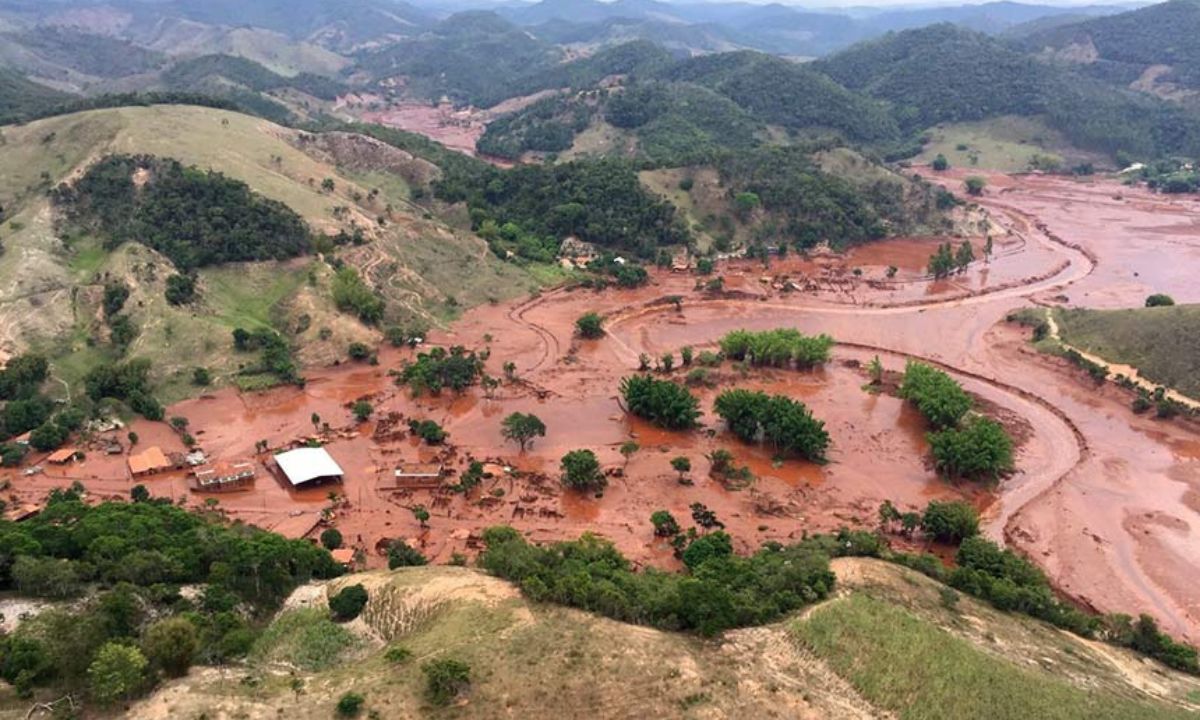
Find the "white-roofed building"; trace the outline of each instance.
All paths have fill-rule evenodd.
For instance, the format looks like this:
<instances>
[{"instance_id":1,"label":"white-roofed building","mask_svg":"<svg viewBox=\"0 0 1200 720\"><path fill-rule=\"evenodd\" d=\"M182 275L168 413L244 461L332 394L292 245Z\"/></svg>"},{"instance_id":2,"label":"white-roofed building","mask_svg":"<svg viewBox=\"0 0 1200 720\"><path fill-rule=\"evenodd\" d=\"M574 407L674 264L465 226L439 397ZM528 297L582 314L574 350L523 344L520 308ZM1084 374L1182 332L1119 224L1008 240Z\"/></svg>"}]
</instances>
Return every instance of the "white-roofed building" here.
<instances>
[{"instance_id":1,"label":"white-roofed building","mask_svg":"<svg viewBox=\"0 0 1200 720\"><path fill-rule=\"evenodd\" d=\"M324 448L315 448L303 447L274 455L275 466L281 478L294 487L317 482L341 482L344 474L343 470Z\"/></svg>"}]
</instances>

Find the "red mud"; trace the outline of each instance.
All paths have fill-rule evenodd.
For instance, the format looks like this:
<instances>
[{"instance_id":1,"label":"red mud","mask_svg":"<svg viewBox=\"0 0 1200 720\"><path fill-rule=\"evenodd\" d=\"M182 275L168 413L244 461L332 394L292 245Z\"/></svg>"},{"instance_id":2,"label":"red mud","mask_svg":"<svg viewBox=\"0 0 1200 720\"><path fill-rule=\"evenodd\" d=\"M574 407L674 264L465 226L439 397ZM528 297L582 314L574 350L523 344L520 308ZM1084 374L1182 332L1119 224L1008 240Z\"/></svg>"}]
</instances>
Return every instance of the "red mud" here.
<instances>
[{"instance_id":1,"label":"red mud","mask_svg":"<svg viewBox=\"0 0 1200 720\"><path fill-rule=\"evenodd\" d=\"M1066 294L1077 304L1136 307L1150 291L1166 292L1183 302L1200 302L1200 231L1193 231L1200 208L1194 199L1166 199L1109 182L993 176L981 202L1011 234L997 239L995 256L957 279L935 283L921 276L936 239L901 239L855 249L845 257L786 258L767 269L752 260L721 264L727 291L716 297L695 289L696 276L655 272L648 288L602 292L557 290L514 304L478 307L430 341L482 348L491 335L488 372L500 378L504 362L515 362L520 382L503 384L489 400L476 388L461 396L413 399L387 377L412 351L383 350L378 367L353 366L310 371L308 387L242 396L230 390L176 405L169 414L186 416L203 449L223 461L251 456L259 439L276 448L313 433L312 412L339 430L326 446L346 472L346 484L296 493L261 471L252 490L215 496L230 517L300 531L326 504L331 488L346 498L333 520L351 544L373 550L382 538L410 538L437 562L471 549L469 537L491 524L510 523L538 541L576 537L585 529L604 534L636 561L669 567L674 561L647 521L652 511L666 508L686 523L689 503L701 501L716 511L746 551L766 540L785 540L843 525L871 524L883 498L914 509L934 497L968 497L985 509L990 536L1007 540L1039 563L1062 590L1102 611L1151 612L1173 633L1200 640L1200 557L1200 442L1187 428L1133 415L1115 387L1098 390L1029 348L1021 331L999 323L1014 308ZM829 333L842 342L822 372L755 372L742 379L726 364L717 377L717 389L736 383L801 398L826 422L833 441L828 465L772 461L769 453L727 437L709 411L699 432L670 434L625 417L616 400L619 379L636 368L638 356L709 345L730 329L781 327ZM864 375L843 360L865 361L877 353L892 371L914 356L941 364L987 404L1023 421L1027 437L1018 451L1018 471L992 494L939 481L926 466L923 422L894 397L863 392ZM434 491L392 492L378 486L398 463L439 459L461 472L471 456L507 464L521 472L487 479L470 497ZM91 453L84 464L50 476L24 477L9 471L18 501L31 501L78 476L96 493L128 496L123 460ZM346 406L366 395L381 418L389 413L439 420L450 432L450 447L438 451L403 437L374 439L372 423L356 426ZM558 460L565 451L591 447L614 474L602 498L563 492L557 482ZM536 412L550 431L523 454L499 436L499 420L513 411ZM708 477L707 452L726 447L758 477L751 487L731 491ZM587 310L605 314L608 336L596 342L573 339L573 321ZM178 476L144 479L152 493L203 503ZM181 446L166 426L139 423L142 445ZM691 458L693 485L681 485L668 462L677 454ZM410 512L416 503L431 509L430 529L422 531ZM632 437L642 446L625 467L618 446ZM707 412L716 389L697 390ZM682 295L682 310L661 301L667 295ZM887 265L899 268L893 283L883 282Z\"/></svg>"}]
</instances>

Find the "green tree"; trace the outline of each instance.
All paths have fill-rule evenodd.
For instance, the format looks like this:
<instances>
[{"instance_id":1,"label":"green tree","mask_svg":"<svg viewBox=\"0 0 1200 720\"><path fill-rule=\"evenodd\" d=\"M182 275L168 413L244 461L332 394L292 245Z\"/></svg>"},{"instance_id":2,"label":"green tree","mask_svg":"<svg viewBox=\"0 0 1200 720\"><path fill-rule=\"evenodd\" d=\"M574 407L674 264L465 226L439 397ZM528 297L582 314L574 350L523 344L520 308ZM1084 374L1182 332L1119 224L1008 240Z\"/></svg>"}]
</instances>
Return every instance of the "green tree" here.
<instances>
[{"instance_id":1,"label":"green tree","mask_svg":"<svg viewBox=\"0 0 1200 720\"><path fill-rule=\"evenodd\" d=\"M181 616L174 616L157 621L148 626L143 636L141 647L142 651L152 667L157 668L170 677L180 677L186 674L193 661L199 646L199 636L196 626L189 620Z\"/></svg>"},{"instance_id":2,"label":"green tree","mask_svg":"<svg viewBox=\"0 0 1200 720\"><path fill-rule=\"evenodd\" d=\"M694 573L706 562L713 558L724 558L733 555L732 540L728 534L721 530L695 538L685 549L682 558L685 565Z\"/></svg>"},{"instance_id":3,"label":"green tree","mask_svg":"<svg viewBox=\"0 0 1200 720\"><path fill-rule=\"evenodd\" d=\"M926 364L910 360L906 365L904 377L898 392L900 397L911 402L935 429L939 429L956 426L971 407L972 401L959 384L947 374Z\"/></svg>"},{"instance_id":4,"label":"green tree","mask_svg":"<svg viewBox=\"0 0 1200 720\"><path fill-rule=\"evenodd\" d=\"M714 270L714 263L711 258L703 257L697 260L696 265L696 270L699 275L711 275Z\"/></svg>"},{"instance_id":5,"label":"green tree","mask_svg":"<svg viewBox=\"0 0 1200 720\"><path fill-rule=\"evenodd\" d=\"M192 384L198 386L202 387L210 385L212 381L211 373L207 368L201 367L197 367L193 369L192 380Z\"/></svg>"},{"instance_id":6,"label":"green tree","mask_svg":"<svg viewBox=\"0 0 1200 720\"><path fill-rule=\"evenodd\" d=\"M753 192L740 192L735 195L734 200L734 205L735 211L739 218L743 220L748 219L751 214L763 204L759 195Z\"/></svg>"},{"instance_id":7,"label":"green tree","mask_svg":"<svg viewBox=\"0 0 1200 720\"><path fill-rule=\"evenodd\" d=\"M102 646L89 666L87 672L91 694L100 703L106 705L129 698L142 687L148 662L140 650L135 647L114 642L108 642Z\"/></svg>"},{"instance_id":8,"label":"green tree","mask_svg":"<svg viewBox=\"0 0 1200 720\"><path fill-rule=\"evenodd\" d=\"M620 384L620 390L627 410L632 414L647 420L661 427L673 430L690 429L696 426L700 414L698 400L684 387L668 380L659 380L647 375L635 375L623 379Z\"/></svg>"},{"instance_id":9,"label":"green tree","mask_svg":"<svg viewBox=\"0 0 1200 720\"><path fill-rule=\"evenodd\" d=\"M370 418L373 412L373 407L370 402L363 400L359 400L352 404L352 412L354 416L359 422L363 422Z\"/></svg>"},{"instance_id":10,"label":"green tree","mask_svg":"<svg viewBox=\"0 0 1200 720\"><path fill-rule=\"evenodd\" d=\"M955 265L960 272L965 270L975 258L972 246L970 241L963 241L955 255Z\"/></svg>"},{"instance_id":11,"label":"green tree","mask_svg":"<svg viewBox=\"0 0 1200 720\"><path fill-rule=\"evenodd\" d=\"M974 417L958 428L950 428L929 434L928 439L937 469L947 477L975 479L987 478L994 480L1013 469L1013 442L1003 426L988 418Z\"/></svg>"},{"instance_id":12,"label":"green tree","mask_svg":"<svg viewBox=\"0 0 1200 720\"><path fill-rule=\"evenodd\" d=\"M724 420L730 432L746 443L765 441L779 454L785 456L793 455L819 462L824 460L830 438L822 421L815 418L804 404L782 395L769 396L764 392L741 389L731 389L721 393L714 401L714 412Z\"/></svg>"},{"instance_id":13,"label":"green tree","mask_svg":"<svg viewBox=\"0 0 1200 720\"><path fill-rule=\"evenodd\" d=\"M1173 306L1175 303L1174 299L1170 296L1165 294L1157 293L1147 297L1145 301L1145 307L1154 307Z\"/></svg>"},{"instance_id":14,"label":"green tree","mask_svg":"<svg viewBox=\"0 0 1200 720\"><path fill-rule=\"evenodd\" d=\"M350 621L358 617L368 601L368 593L363 585L360 583L344 587L337 593L328 599L328 604L334 620L340 622Z\"/></svg>"},{"instance_id":15,"label":"green tree","mask_svg":"<svg viewBox=\"0 0 1200 720\"><path fill-rule=\"evenodd\" d=\"M176 274L167 277L165 288L165 297L168 303L175 306L191 303L196 297L196 278L192 275Z\"/></svg>"},{"instance_id":16,"label":"green tree","mask_svg":"<svg viewBox=\"0 0 1200 720\"><path fill-rule=\"evenodd\" d=\"M441 658L427 662L422 665L422 670L426 677L426 699L435 706L446 706L470 687L470 666L466 663L450 658Z\"/></svg>"},{"instance_id":17,"label":"green tree","mask_svg":"<svg viewBox=\"0 0 1200 720\"><path fill-rule=\"evenodd\" d=\"M607 480L601 470L600 464L596 456L591 450L581 449L568 452L561 458L562 483L570 488L578 490L601 490L607 485Z\"/></svg>"},{"instance_id":18,"label":"green tree","mask_svg":"<svg viewBox=\"0 0 1200 720\"><path fill-rule=\"evenodd\" d=\"M546 426L535 414L515 412L505 417L501 425L501 434L507 440L517 442L522 453L535 437L544 437L547 430Z\"/></svg>"},{"instance_id":19,"label":"green tree","mask_svg":"<svg viewBox=\"0 0 1200 720\"><path fill-rule=\"evenodd\" d=\"M389 569L394 569L402 567L419 566L425 565L429 562L420 552L409 546L402 540L394 540L388 547L388 565Z\"/></svg>"},{"instance_id":20,"label":"green tree","mask_svg":"<svg viewBox=\"0 0 1200 720\"><path fill-rule=\"evenodd\" d=\"M339 530L335 528L328 528L321 533L320 538L321 545L326 549L331 551L342 547L343 541L343 537Z\"/></svg>"},{"instance_id":21,"label":"green tree","mask_svg":"<svg viewBox=\"0 0 1200 720\"><path fill-rule=\"evenodd\" d=\"M944 154L938 153L931 164L931 167L934 171L941 172L948 170L950 165Z\"/></svg>"},{"instance_id":22,"label":"green tree","mask_svg":"<svg viewBox=\"0 0 1200 720\"><path fill-rule=\"evenodd\" d=\"M639 444L632 440L627 440L620 445L619 450L624 460L624 466L627 467L629 462L633 455L637 453L640 448Z\"/></svg>"},{"instance_id":23,"label":"green tree","mask_svg":"<svg viewBox=\"0 0 1200 720\"><path fill-rule=\"evenodd\" d=\"M655 535L661 537L671 537L680 533L681 529L677 521L671 513L665 510L657 510L650 517L650 521L654 528Z\"/></svg>"},{"instance_id":24,"label":"green tree","mask_svg":"<svg viewBox=\"0 0 1200 720\"><path fill-rule=\"evenodd\" d=\"M356 717L360 714L366 698L361 694L356 692L345 692L339 699L336 705L335 709L338 716L348 718ZM332 184L332 181L326 180Z\"/></svg>"},{"instance_id":25,"label":"green tree","mask_svg":"<svg viewBox=\"0 0 1200 720\"><path fill-rule=\"evenodd\" d=\"M976 196L981 196L986 185L986 181L983 177L975 176L970 176L965 179L964 184L965 189L969 195Z\"/></svg>"},{"instance_id":26,"label":"green tree","mask_svg":"<svg viewBox=\"0 0 1200 720\"><path fill-rule=\"evenodd\" d=\"M958 543L977 534L979 529L979 520L977 512L970 504L960 501L932 501L928 503L921 519L921 528L924 533L941 542Z\"/></svg>"},{"instance_id":27,"label":"green tree","mask_svg":"<svg viewBox=\"0 0 1200 720\"><path fill-rule=\"evenodd\" d=\"M417 505L412 507L412 512L414 517L422 528L426 528L428 526L428 522L430 518L430 512L422 505Z\"/></svg>"},{"instance_id":28,"label":"green tree","mask_svg":"<svg viewBox=\"0 0 1200 720\"><path fill-rule=\"evenodd\" d=\"M685 367L689 367L693 364L694 351L691 346L685 346L680 350L681 364Z\"/></svg>"},{"instance_id":29,"label":"green tree","mask_svg":"<svg viewBox=\"0 0 1200 720\"><path fill-rule=\"evenodd\" d=\"M675 456L670 462L672 467L679 475L680 482L682 481L687 473L691 471L692 466L689 458L682 456Z\"/></svg>"},{"instance_id":30,"label":"green tree","mask_svg":"<svg viewBox=\"0 0 1200 720\"><path fill-rule=\"evenodd\" d=\"M576 329L580 336L586 339L596 339L604 336L605 332L603 328L601 316L594 312L589 312L579 317L576 321Z\"/></svg>"},{"instance_id":31,"label":"green tree","mask_svg":"<svg viewBox=\"0 0 1200 720\"><path fill-rule=\"evenodd\" d=\"M131 500L136 503L141 502L146 502L150 499L151 494L144 484L136 484L130 491Z\"/></svg>"}]
</instances>

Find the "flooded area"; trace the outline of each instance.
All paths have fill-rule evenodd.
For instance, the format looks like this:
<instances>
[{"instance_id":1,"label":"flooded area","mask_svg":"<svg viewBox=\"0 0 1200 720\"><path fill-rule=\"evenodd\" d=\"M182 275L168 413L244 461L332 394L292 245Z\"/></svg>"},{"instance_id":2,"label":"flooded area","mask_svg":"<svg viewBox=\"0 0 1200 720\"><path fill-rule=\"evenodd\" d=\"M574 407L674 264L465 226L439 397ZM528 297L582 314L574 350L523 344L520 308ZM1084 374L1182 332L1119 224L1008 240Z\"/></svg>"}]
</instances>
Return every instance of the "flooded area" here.
<instances>
[{"instance_id":1,"label":"flooded area","mask_svg":"<svg viewBox=\"0 0 1200 720\"><path fill-rule=\"evenodd\" d=\"M704 291L693 274L654 271L649 286L633 290L554 290L513 303L480 306L428 341L489 351L487 373L500 379L511 361L516 372L489 397L479 388L417 399L390 377L415 351L382 349L378 366L358 364L308 371L308 385L246 396L227 389L171 407L168 416L184 416L203 451L220 460L254 459L260 469L250 490L217 494L192 493L183 470L131 480L124 455L88 454L86 461L28 476L6 469L17 498L29 503L78 478L99 496L126 497L136 481L153 493L195 506L214 501L228 516L296 535L314 535L322 512L376 567L386 561L374 551L385 539L406 538L438 563L474 550L479 531L493 524L511 524L540 542L574 537L587 530L603 534L636 562L672 568L676 562L648 523L651 512L666 508L687 526L694 501L713 509L745 552L768 540L785 541L812 532L874 523L879 502L888 498L903 509L917 509L933 498L965 498L983 509L989 536L1007 541L1037 562L1063 591L1100 611L1150 612L1173 634L1200 640L1200 502L1200 438L1186 426L1131 414L1127 396L1111 385L1098 389L1080 373L1030 348L1025 331L1002 322L1013 308L1065 302L1092 307L1137 307L1150 292L1170 293L1180 302L1200 302L1200 201L1167 198L1105 180L992 176L981 202L1001 230L988 261L982 259L983 238L972 238L979 260L964 274L933 282L923 268L941 238L900 238L833 254L721 262L722 292ZM702 429L685 433L664 432L626 416L617 400L620 379L637 370L639 356L709 348L729 330L779 327L827 333L839 340L830 363L820 371L738 371L727 362L694 388L705 413ZM864 391L863 364L878 354L887 370L899 371L910 357L938 364L1019 431L1018 471L994 488L944 482L927 465L924 421L896 398ZM827 464L774 460L769 451L730 438L710 410L716 393L734 385L788 395L807 404L826 425L832 441ZM344 483L298 491L285 486L263 467L273 450L299 444L315 434L344 471ZM404 463L442 463L452 484L473 459L488 463L490 477L467 495L443 489L390 490L393 470ZM602 498L564 491L558 482L560 456L579 447L594 450L611 477ZM515 411L538 414L549 430L524 453L500 436L500 420ZM722 447L757 478L748 487L730 488L710 476L707 456ZM164 424L138 422L139 446L183 452L180 436ZM407 435L407 419L435 419L450 433L445 446L429 447ZM605 315L606 338L583 342L573 335L575 319L589 310ZM348 406L362 398L373 403L373 419L358 424ZM693 467L682 479L669 462L682 454ZM418 504L430 509L428 528L418 524L411 511ZM618 449L630 439L640 446L627 460ZM952 186L962 180L949 173L938 178Z\"/></svg>"}]
</instances>

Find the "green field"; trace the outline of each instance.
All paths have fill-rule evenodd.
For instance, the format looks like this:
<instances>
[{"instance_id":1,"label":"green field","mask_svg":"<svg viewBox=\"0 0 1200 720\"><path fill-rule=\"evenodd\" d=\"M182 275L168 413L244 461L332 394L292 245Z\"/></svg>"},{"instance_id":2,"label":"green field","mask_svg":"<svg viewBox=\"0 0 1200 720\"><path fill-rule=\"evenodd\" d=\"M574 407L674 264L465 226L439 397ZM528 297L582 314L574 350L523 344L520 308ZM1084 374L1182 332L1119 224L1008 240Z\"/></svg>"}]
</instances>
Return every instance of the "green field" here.
<instances>
[{"instance_id":1,"label":"green field","mask_svg":"<svg viewBox=\"0 0 1200 720\"><path fill-rule=\"evenodd\" d=\"M1182 709L1137 701L1103 691L1087 690L1068 684L1028 655L1005 660L1005 648L989 653L893 603L857 593L816 609L809 618L794 625L794 635L873 704L896 713L901 720L961 720L971 718L994 720L1118 720L1194 718L1196 714Z\"/></svg>"},{"instance_id":2,"label":"green field","mask_svg":"<svg viewBox=\"0 0 1200 720\"><path fill-rule=\"evenodd\" d=\"M948 123L931 128L927 133L930 139L920 155L912 159L912 164L927 165L939 154L945 155L952 167L986 169L1007 172L1019 172L1028 170L1035 155L1056 157L1066 166L1082 160L1079 152L1072 149L1062 136L1035 118L1007 116L976 122Z\"/></svg>"},{"instance_id":3,"label":"green field","mask_svg":"<svg viewBox=\"0 0 1200 720\"><path fill-rule=\"evenodd\" d=\"M1118 310L1069 309L1055 311L1063 341L1112 362L1134 366L1146 379L1165 385L1193 398L1200 398L1200 304L1180 306Z\"/></svg>"}]
</instances>

